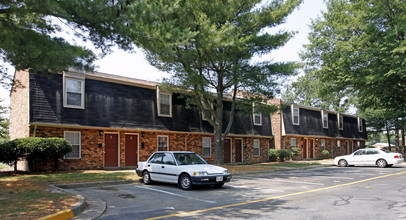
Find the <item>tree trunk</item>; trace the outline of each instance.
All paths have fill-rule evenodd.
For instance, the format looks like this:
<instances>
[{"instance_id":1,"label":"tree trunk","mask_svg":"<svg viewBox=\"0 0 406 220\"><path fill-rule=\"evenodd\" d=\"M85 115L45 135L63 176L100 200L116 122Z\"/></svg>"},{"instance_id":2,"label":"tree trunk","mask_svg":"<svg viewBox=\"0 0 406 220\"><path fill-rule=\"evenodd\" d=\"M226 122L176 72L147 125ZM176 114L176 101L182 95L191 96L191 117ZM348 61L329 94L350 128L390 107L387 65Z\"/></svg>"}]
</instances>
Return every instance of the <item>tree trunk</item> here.
<instances>
[{"instance_id":1,"label":"tree trunk","mask_svg":"<svg viewBox=\"0 0 406 220\"><path fill-rule=\"evenodd\" d=\"M17 164L18 160L15 160L14 163L14 171L17 172Z\"/></svg>"},{"instance_id":2,"label":"tree trunk","mask_svg":"<svg viewBox=\"0 0 406 220\"><path fill-rule=\"evenodd\" d=\"M396 152L401 152L399 146L400 146L399 143L399 120L397 119L395 119L395 146Z\"/></svg>"},{"instance_id":3,"label":"tree trunk","mask_svg":"<svg viewBox=\"0 0 406 220\"><path fill-rule=\"evenodd\" d=\"M402 118L401 125L401 147L403 154L406 154L405 137L405 125L406 127L405 120L406 118Z\"/></svg>"},{"instance_id":4,"label":"tree trunk","mask_svg":"<svg viewBox=\"0 0 406 220\"><path fill-rule=\"evenodd\" d=\"M387 133L386 136L387 134L388 146L390 152L391 150L390 135L390 131L388 122L387 120L385 126L386 124L386 131Z\"/></svg>"},{"instance_id":5,"label":"tree trunk","mask_svg":"<svg viewBox=\"0 0 406 220\"><path fill-rule=\"evenodd\" d=\"M216 115L214 123L214 139L215 155L215 159L214 161L216 165L220 165L224 164L224 157L223 153L225 137L224 137L222 129L223 127L223 97L222 92L220 93L218 92L216 105L217 109L215 111Z\"/></svg>"}]
</instances>

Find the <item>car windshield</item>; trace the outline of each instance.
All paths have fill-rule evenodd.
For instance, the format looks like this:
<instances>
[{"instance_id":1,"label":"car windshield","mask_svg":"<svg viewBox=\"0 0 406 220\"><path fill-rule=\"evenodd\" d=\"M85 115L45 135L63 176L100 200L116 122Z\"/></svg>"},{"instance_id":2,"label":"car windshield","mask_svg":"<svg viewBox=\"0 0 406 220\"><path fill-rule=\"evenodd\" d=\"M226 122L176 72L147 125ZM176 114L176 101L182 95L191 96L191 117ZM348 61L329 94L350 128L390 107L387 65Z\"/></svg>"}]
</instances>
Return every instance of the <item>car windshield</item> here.
<instances>
[{"instance_id":1,"label":"car windshield","mask_svg":"<svg viewBox=\"0 0 406 220\"><path fill-rule=\"evenodd\" d=\"M207 164L207 162L197 154L193 153L174 153L174 156L176 160L179 165L188 165L203 164Z\"/></svg>"}]
</instances>

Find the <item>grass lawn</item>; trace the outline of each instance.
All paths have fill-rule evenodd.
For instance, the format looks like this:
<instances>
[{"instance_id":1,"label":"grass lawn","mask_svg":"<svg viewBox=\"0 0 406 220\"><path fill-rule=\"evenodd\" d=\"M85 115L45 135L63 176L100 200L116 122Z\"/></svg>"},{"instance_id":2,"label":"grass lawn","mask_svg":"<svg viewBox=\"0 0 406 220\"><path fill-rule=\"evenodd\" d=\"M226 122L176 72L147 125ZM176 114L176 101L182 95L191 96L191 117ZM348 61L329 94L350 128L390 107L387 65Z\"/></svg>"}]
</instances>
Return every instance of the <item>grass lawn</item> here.
<instances>
[{"instance_id":1,"label":"grass lawn","mask_svg":"<svg viewBox=\"0 0 406 220\"><path fill-rule=\"evenodd\" d=\"M49 184L63 184L83 182L108 181L111 180L135 180L139 178L134 171L130 172L87 171L74 171L76 172L45 173L41 174L19 175L14 176L0 177L0 219L34 219L48 215L68 208L75 204L77 201L76 197L69 195L52 192L50 189Z\"/></svg>"},{"instance_id":2,"label":"grass lawn","mask_svg":"<svg viewBox=\"0 0 406 220\"><path fill-rule=\"evenodd\" d=\"M0 169L7 168L8 168L8 166L2 163L0 163Z\"/></svg>"}]
</instances>

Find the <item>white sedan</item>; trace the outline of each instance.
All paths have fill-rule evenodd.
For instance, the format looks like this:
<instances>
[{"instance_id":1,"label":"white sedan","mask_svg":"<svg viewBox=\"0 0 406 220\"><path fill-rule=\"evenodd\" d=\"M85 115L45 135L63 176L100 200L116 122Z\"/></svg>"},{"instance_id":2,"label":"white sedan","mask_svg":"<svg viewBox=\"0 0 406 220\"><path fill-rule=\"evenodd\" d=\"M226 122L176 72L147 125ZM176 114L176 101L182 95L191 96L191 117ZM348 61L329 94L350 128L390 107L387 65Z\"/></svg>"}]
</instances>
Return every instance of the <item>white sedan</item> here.
<instances>
[{"instance_id":1,"label":"white sedan","mask_svg":"<svg viewBox=\"0 0 406 220\"><path fill-rule=\"evenodd\" d=\"M365 149L360 149L349 155L339 156L334 159L334 164L338 166L345 167L349 165L355 165L374 166L385 167L389 166L390 167L395 164L398 164L404 162L404 159L400 153L394 153L384 149L370 148Z\"/></svg>"},{"instance_id":2,"label":"white sedan","mask_svg":"<svg viewBox=\"0 0 406 220\"><path fill-rule=\"evenodd\" d=\"M190 190L193 185L213 185L217 187L222 187L225 182L229 182L231 180L232 176L227 169L221 167L208 164L206 161L197 154L193 152L177 151L158 151L151 155L146 162L139 162L136 171L137 175L144 178L143 179L144 184L149 184L153 181L172 183L177 183L181 189Z\"/></svg>"}]
</instances>

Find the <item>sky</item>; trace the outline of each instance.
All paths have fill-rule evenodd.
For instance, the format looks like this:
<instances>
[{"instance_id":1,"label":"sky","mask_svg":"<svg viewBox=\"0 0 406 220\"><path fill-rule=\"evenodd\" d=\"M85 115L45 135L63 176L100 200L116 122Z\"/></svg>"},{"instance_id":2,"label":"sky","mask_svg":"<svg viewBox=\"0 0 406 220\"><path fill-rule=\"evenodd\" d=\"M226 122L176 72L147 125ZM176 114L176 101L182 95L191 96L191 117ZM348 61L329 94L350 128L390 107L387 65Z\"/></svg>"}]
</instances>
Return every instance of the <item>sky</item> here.
<instances>
[{"instance_id":1,"label":"sky","mask_svg":"<svg viewBox=\"0 0 406 220\"><path fill-rule=\"evenodd\" d=\"M285 45L269 54L260 57L261 60L272 60L277 62L290 61L300 61L299 52L303 49L303 45L309 42L307 38L310 28L311 20L320 16L322 11L325 11L326 8L324 0L305 0L292 14L288 16L285 23L276 27L273 31L283 30L292 31L297 31L297 34ZM97 66L96 71L106 73L134 78L158 82L165 77L170 77L170 75L160 71L149 64L141 50L137 49L135 53L128 53L115 47L114 52L95 62L96 66ZM3 106L9 106L10 101L9 96L10 93L4 88L0 86L0 98L4 99ZM14 68L8 65L7 67L9 75L14 75Z\"/></svg>"}]
</instances>

